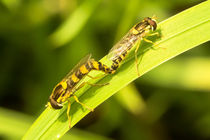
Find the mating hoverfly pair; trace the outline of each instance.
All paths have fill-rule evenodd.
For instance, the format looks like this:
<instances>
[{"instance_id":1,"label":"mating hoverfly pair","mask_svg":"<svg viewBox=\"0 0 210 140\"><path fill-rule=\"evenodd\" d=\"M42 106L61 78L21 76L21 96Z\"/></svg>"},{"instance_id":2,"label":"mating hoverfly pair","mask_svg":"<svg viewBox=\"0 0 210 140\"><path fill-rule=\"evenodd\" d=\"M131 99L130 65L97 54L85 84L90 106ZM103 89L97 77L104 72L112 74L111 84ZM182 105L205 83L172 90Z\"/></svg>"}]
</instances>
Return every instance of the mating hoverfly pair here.
<instances>
[{"instance_id":1,"label":"mating hoverfly pair","mask_svg":"<svg viewBox=\"0 0 210 140\"><path fill-rule=\"evenodd\" d=\"M121 63L125 58L130 51L133 46L135 46L134 44L138 43L138 44L135 50L135 53L136 67L138 63L137 58L137 52L141 41L143 40L150 43L154 43L151 41L146 39L145 37L157 34L158 33L149 33L152 31L156 30L157 24L154 18L145 17L144 20L138 23L132 28L129 31L117 44L113 46L108 55L108 58L112 61L112 65L109 67L95 60L89 55L83 58L61 82L56 85L51 94L47 106L54 109L60 109L63 107L63 103L67 101L68 101L67 114L67 116L69 120L69 127L71 127L71 119L69 114L70 110L71 104L69 100L70 97L73 97L77 103L81 104L82 106L91 111L93 111L93 109L88 107L88 106L79 101L79 100L75 94L76 90L77 91L85 85L87 84L92 85L96 85L86 82L80 83L81 79L82 79L87 76L91 78L94 78L88 75L92 70L101 71L105 73L106 74L113 74L118 68ZM137 73L138 71L138 66L137 68Z\"/></svg>"}]
</instances>

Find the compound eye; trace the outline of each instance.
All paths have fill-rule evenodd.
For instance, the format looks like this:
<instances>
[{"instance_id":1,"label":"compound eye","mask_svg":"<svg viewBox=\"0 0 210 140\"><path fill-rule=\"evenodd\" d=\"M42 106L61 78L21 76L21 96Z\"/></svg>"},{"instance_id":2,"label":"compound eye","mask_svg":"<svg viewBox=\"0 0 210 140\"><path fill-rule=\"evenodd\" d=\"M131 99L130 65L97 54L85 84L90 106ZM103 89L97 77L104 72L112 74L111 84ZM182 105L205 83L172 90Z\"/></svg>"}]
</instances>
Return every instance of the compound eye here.
<instances>
[{"instance_id":1,"label":"compound eye","mask_svg":"<svg viewBox=\"0 0 210 140\"><path fill-rule=\"evenodd\" d=\"M152 30L156 30L157 26L156 21L152 20L150 20L149 23L152 28Z\"/></svg>"},{"instance_id":2,"label":"compound eye","mask_svg":"<svg viewBox=\"0 0 210 140\"><path fill-rule=\"evenodd\" d=\"M52 108L57 109L61 109L63 106L64 105L60 104L53 99L51 96L49 99L50 105L51 103Z\"/></svg>"},{"instance_id":3,"label":"compound eye","mask_svg":"<svg viewBox=\"0 0 210 140\"><path fill-rule=\"evenodd\" d=\"M60 103L60 101L59 102L57 101L59 99L59 97L61 97L65 93L66 90L63 87L61 84L59 84L54 89L51 96L51 99L50 100L54 100L54 102L52 101L52 103L56 104L54 102L57 102Z\"/></svg>"}]
</instances>

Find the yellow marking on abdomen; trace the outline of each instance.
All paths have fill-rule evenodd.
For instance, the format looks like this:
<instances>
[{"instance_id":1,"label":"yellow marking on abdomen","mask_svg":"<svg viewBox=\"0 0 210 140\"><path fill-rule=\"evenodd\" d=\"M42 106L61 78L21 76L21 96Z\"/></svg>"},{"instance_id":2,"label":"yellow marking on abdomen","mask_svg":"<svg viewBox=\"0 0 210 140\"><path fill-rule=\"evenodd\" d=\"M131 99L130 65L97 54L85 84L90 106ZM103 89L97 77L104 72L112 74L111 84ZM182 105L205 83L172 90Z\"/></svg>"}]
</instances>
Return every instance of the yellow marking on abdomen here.
<instances>
[{"instance_id":1,"label":"yellow marking on abdomen","mask_svg":"<svg viewBox=\"0 0 210 140\"><path fill-rule=\"evenodd\" d=\"M83 74L85 74L89 72L85 65L82 65L80 68L80 72Z\"/></svg>"},{"instance_id":2,"label":"yellow marking on abdomen","mask_svg":"<svg viewBox=\"0 0 210 140\"><path fill-rule=\"evenodd\" d=\"M63 81L59 83L62 85L63 89L67 89L67 85L66 81Z\"/></svg>"},{"instance_id":3,"label":"yellow marking on abdomen","mask_svg":"<svg viewBox=\"0 0 210 140\"><path fill-rule=\"evenodd\" d=\"M76 73L72 74L71 78L73 82L78 82L80 79L74 74Z\"/></svg>"},{"instance_id":4,"label":"yellow marking on abdomen","mask_svg":"<svg viewBox=\"0 0 210 140\"><path fill-rule=\"evenodd\" d=\"M95 69L99 70L99 66L98 62L94 61L92 61L92 64Z\"/></svg>"}]
</instances>

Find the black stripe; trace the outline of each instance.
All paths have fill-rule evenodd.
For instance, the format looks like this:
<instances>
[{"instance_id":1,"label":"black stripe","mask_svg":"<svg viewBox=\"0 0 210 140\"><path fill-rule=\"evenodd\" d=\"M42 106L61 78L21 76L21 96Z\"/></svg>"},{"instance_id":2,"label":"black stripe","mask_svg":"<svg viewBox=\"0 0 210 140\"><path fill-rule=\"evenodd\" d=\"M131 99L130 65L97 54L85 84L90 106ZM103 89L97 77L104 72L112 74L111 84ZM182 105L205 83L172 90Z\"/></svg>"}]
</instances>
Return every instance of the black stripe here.
<instances>
[{"instance_id":1,"label":"black stripe","mask_svg":"<svg viewBox=\"0 0 210 140\"><path fill-rule=\"evenodd\" d=\"M78 79L82 79L83 75L84 75L80 70L80 69L76 71L75 74Z\"/></svg>"},{"instance_id":2,"label":"black stripe","mask_svg":"<svg viewBox=\"0 0 210 140\"><path fill-rule=\"evenodd\" d=\"M87 70L90 71L91 70L91 67L90 67L89 63L86 63L85 66ZM91 62L90 62L91 63Z\"/></svg>"},{"instance_id":3,"label":"black stripe","mask_svg":"<svg viewBox=\"0 0 210 140\"><path fill-rule=\"evenodd\" d=\"M106 66L102 64L102 68L100 70L104 71L105 73L105 70Z\"/></svg>"},{"instance_id":4,"label":"black stripe","mask_svg":"<svg viewBox=\"0 0 210 140\"><path fill-rule=\"evenodd\" d=\"M93 61L89 61L89 65L91 70L94 69L95 69L92 62Z\"/></svg>"},{"instance_id":5,"label":"black stripe","mask_svg":"<svg viewBox=\"0 0 210 140\"><path fill-rule=\"evenodd\" d=\"M137 30L138 30L138 28L145 22L141 22L137 24L134 28Z\"/></svg>"},{"instance_id":6,"label":"black stripe","mask_svg":"<svg viewBox=\"0 0 210 140\"><path fill-rule=\"evenodd\" d=\"M112 63L118 64L117 59L116 59L112 61L114 62Z\"/></svg>"},{"instance_id":7,"label":"black stripe","mask_svg":"<svg viewBox=\"0 0 210 140\"><path fill-rule=\"evenodd\" d=\"M110 67L114 70L116 70L117 69L119 65L113 65Z\"/></svg>"},{"instance_id":8,"label":"black stripe","mask_svg":"<svg viewBox=\"0 0 210 140\"><path fill-rule=\"evenodd\" d=\"M127 53L128 52L124 52L122 55L125 57Z\"/></svg>"},{"instance_id":9,"label":"black stripe","mask_svg":"<svg viewBox=\"0 0 210 140\"><path fill-rule=\"evenodd\" d=\"M103 70L103 67L101 62L98 62L99 68L99 70Z\"/></svg>"},{"instance_id":10,"label":"black stripe","mask_svg":"<svg viewBox=\"0 0 210 140\"><path fill-rule=\"evenodd\" d=\"M54 100L57 100L60 96L62 88L63 89L62 85L58 85L54 90L53 97Z\"/></svg>"},{"instance_id":11,"label":"black stripe","mask_svg":"<svg viewBox=\"0 0 210 140\"><path fill-rule=\"evenodd\" d=\"M106 70L107 73L112 73L112 70L111 69L107 67Z\"/></svg>"},{"instance_id":12,"label":"black stripe","mask_svg":"<svg viewBox=\"0 0 210 140\"><path fill-rule=\"evenodd\" d=\"M73 78L70 78L67 83L68 83L69 87L70 88L74 87L77 82L75 82L71 79Z\"/></svg>"},{"instance_id":13,"label":"black stripe","mask_svg":"<svg viewBox=\"0 0 210 140\"><path fill-rule=\"evenodd\" d=\"M120 63L122 60L122 59L119 55L118 60Z\"/></svg>"},{"instance_id":14,"label":"black stripe","mask_svg":"<svg viewBox=\"0 0 210 140\"><path fill-rule=\"evenodd\" d=\"M65 93L64 93L60 96L63 97L66 95L66 90Z\"/></svg>"},{"instance_id":15,"label":"black stripe","mask_svg":"<svg viewBox=\"0 0 210 140\"><path fill-rule=\"evenodd\" d=\"M143 31L139 32L139 34L143 34L145 31L146 30L141 30Z\"/></svg>"},{"instance_id":16,"label":"black stripe","mask_svg":"<svg viewBox=\"0 0 210 140\"><path fill-rule=\"evenodd\" d=\"M143 21L139 23L134 27L138 32L140 27L141 25L143 30L146 26L150 25L149 24L148 21Z\"/></svg>"}]
</instances>

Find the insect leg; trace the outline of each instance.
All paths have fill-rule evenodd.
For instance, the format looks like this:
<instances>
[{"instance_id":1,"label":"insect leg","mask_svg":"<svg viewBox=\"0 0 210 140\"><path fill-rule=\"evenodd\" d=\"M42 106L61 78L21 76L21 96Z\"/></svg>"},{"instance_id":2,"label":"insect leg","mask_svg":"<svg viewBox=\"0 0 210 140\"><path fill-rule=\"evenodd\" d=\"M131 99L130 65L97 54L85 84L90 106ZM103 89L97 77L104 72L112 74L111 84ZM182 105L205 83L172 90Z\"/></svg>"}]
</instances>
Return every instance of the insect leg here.
<instances>
[{"instance_id":1,"label":"insect leg","mask_svg":"<svg viewBox=\"0 0 210 140\"><path fill-rule=\"evenodd\" d=\"M153 33L151 33L146 36L155 36L155 35L159 36L161 35L157 32Z\"/></svg>"},{"instance_id":2,"label":"insect leg","mask_svg":"<svg viewBox=\"0 0 210 140\"><path fill-rule=\"evenodd\" d=\"M155 48L154 46L158 45L157 44L153 42L152 41L145 38L143 38L144 41L150 43L154 45L151 47L151 48L155 50L159 48L163 49L167 49L166 48L162 47Z\"/></svg>"},{"instance_id":3,"label":"insect leg","mask_svg":"<svg viewBox=\"0 0 210 140\"><path fill-rule=\"evenodd\" d=\"M137 57L138 50L140 46L141 40L138 40L136 49L135 50L135 56L136 70L139 77L140 75L138 67L138 55Z\"/></svg>"},{"instance_id":4,"label":"insect leg","mask_svg":"<svg viewBox=\"0 0 210 140\"><path fill-rule=\"evenodd\" d=\"M78 90L87 84L91 86L104 86L109 84L110 83L98 84L94 84L87 82L83 82L80 86L75 89L76 92Z\"/></svg>"},{"instance_id":5,"label":"insect leg","mask_svg":"<svg viewBox=\"0 0 210 140\"><path fill-rule=\"evenodd\" d=\"M78 103L87 109L92 112L95 110L91 108L84 104L85 103L80 102L76 95L73 94L73 96L76 102Z\"/></svg>"},{"instance_id":6,"label":"insect leg","mask_svg":"<svg viewBox=\"0 0 210 140\"><path fill-rule=\"evenodd\" d=\"M101 75L95 77L88 75L87 76L92 79L98 79L103 77L108 74L106 74L106 72L105 74Z\"/></svg>"},{"instance_id":7,"label":"insect leg","mask_svg":"<svg viewBox=\"0 0 210 140\"><path fill-rule=\"evenodd\" d=\"M107 74L111 74L115 72L114 71L112 68L110 68L104 64L100 62L96 61L95 61L93 58L91 62L90 62L92 70L102 71L103 72Z\"/></svg>"},{"instance_id":8,"label":"insect leg","mask_svg":"<svg viewBox=\"0 0 210 140\"><path fill-rule=\"evenodd\" d=\"M154 45L156 44L150 40L149 40L145 38L143 38L144 41L148 43L150 43Z\"/></svg>"},{"instance_id":9,"label":"insect leg","mask_svg":"<svg viewBox=\"0 0 210 140\"><path fill-rule=\"evenodd\" d=\"M69 113L70 113L71 104L69 100L68 101L67 114L67 115L69 122L69 128L71 128L71 118Z\"/></svg>"},{"instance_id":10,"label":"insect leg","mask_svg":"<svg viewBox=\"0 0 210 140\"><path fill-rule=\"evenodd\" d=\"M80 86L75 89L75 91L79 90L81 88L85 85L87 84L93 86L104 86L109 84L110 83L100 84L94 84L87 82L83 82ZM73 96L76 102L78 103L90 111L94 112L93 111L95 110L91 108L84 104L85 103L80 102L77 96L73 94Z\"/></svg>"}]
</instances>

